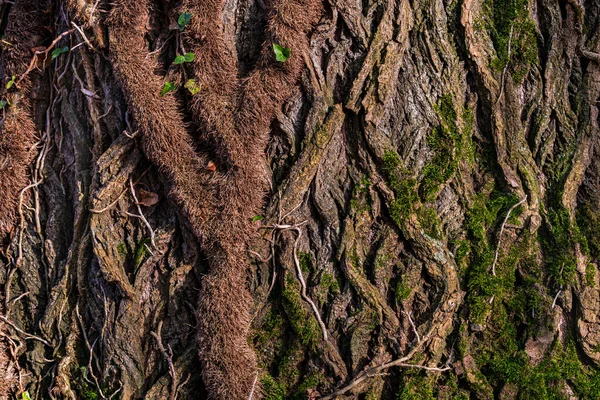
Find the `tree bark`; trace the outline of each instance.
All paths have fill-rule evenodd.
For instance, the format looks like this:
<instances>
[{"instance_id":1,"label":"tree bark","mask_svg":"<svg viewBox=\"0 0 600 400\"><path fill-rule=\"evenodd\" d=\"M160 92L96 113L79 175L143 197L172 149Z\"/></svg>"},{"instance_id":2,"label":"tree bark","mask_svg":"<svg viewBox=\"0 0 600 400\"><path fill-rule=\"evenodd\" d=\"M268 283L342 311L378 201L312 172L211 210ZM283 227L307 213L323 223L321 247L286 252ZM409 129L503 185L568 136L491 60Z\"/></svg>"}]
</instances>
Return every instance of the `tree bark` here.
<instances>
[{"instance_id":1,"label":"tree bark","mask_svg":"<svg viewBox=\"0 0 600 400\"><path fill-rule=\"evenodd\" d=\"M435 399L600 398L600 129L600 4L595 0L382 0L375 2L300 0L183 1L157 0L19 0L1 4L0 177L0 399L91 399Z\"/></svg>"}]
</instances>

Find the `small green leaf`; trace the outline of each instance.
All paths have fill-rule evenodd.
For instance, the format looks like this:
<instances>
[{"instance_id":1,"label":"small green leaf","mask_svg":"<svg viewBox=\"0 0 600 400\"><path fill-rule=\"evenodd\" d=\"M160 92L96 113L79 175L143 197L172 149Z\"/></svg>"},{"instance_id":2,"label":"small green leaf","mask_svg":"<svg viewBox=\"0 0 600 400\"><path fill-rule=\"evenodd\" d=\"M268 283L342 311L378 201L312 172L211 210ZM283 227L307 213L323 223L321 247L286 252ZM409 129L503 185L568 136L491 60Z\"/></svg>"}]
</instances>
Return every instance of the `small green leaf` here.
<instances>
[{"instance_id":1,"label":"small green leaf","mask_svg":"<svg viewBox=\"0 0 600 400\"><path fill-rule=\"evenodd\" d=\"M174 61L174 64L179 65L180 65L186 62L190 62L194 61L195 55L194 53L187 53L184 55L177 55Z\"/></svg>"},{"instance_id":2,"label":"small green leaf","mask_svg":"<svg viewBox=\"0 0 600 400\"><path fill-rule=\"evenodd\" d=\"M12 80L9 80L6 84L6 89L10 89L15 83L16 76L14 74L11 79Z\"/></svg>"},{"instance_id":3,"label":"small green leaf","mask_svg":"<svg viewBox=\"0 0 600 400\"><path fill-rule=\"evenodd\" d=\"M260 215L257 215L252 218L252 222L254 222L259 221L264 219L264 216Z\"/></svg>"},{"instance_id":4,"label":"small green leaf","mask_svg":"<svg viewBox=\"0 0 600 400\"><path fill-rule=\"evenodd\" d=\"M191 53L186 53L184 56L185 62L190 62L194 61L195 55L196 54L189 52Z\"/></svg>"},{"instance_id":5,"label":"small green leaf","mask_svg":"<svg viewBox=\"0 0 600 400\"><path fill-rule=\"evenodd\" d=\"M3 109L8 103L8 101L6 100L0 100L0 109Z\"/></svg>"},{"instance_id":6,"label":"small green leaf","mask_svg":"<svg viewBox=\"0 0 600 400\"><path fill-rule=\"evenodd\" d=\"M276 58L277 62L284 62L291 56L291 52L290 48L287 48L275 43L273 43L273 48Z\"/></svg>"},{"instance_id":7,"label":"small green leaf","mask_svg":"<svg viewBox=\"0 0 600 400\"><path fill-rule=\"evenodd\" d=\"M22 400L32 400L32 399L29 394L28 391L26 391L22 393Z\"/></svg>"},{"instance_id":8,"label":"small green leaf","mask_svg":"<svg viewBox=\"0 0 600 400\"><path fill-rule=\"evenodd\" d=\"M178 25L180 30L183 31L185 27L190 21L193 16L193 14L192 13L184 12L180 14L177 23Z\"/></svg>"},{"instance_id":9,"label":"small green leaf","mask_svg":"<svg viewBox=\"0 0 600 400\"><path fill-rule=\"evenodd\" d=\"M171 82L165 82L162 89L160 93L161 96L163 96L169 92L176 90L177 87L175 83Z\"/></svg>"},{"instance_id":10,"label":"small green leaf","mask_svg":"<svg viewBox=\"0 0 600 400\"><path fill-rule=\"evenodd\" d=\"M189 79L184 85L185 88L193 95L197 94L201 89L200 88L194 79Z\"/></svg>"},{"instance_id":11,"label":"small green leaf","mask_svg":"<svg viewBox=\"0 0 600 400\"><path fill-rule=\"evenodd\" d=\"M53 60L62 54L67 52L69 51L69 47L67 46L65 47L59 47L53 50L51 54L51 59Z\"/></svg>"}]
</instances>

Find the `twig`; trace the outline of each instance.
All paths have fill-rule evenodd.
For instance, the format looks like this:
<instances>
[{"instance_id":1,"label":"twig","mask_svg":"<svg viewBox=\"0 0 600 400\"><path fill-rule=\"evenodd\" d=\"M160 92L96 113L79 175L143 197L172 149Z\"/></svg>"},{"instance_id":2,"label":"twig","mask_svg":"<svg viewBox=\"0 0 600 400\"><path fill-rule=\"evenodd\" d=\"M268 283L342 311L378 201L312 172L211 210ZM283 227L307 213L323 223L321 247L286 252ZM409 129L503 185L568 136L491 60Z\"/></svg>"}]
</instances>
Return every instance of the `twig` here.
<instances>
[{"instance_id":1,"label":"twig","mask_svg":"<svg viewBox=\"0 0 600 400\"><path fill-rule=\"evenodd\" d=\"M88 370L93 379L97 389L102 399L106 399L100 386L97 378L94 373L92 363L94 354L93 349L95 345L97 340L92 344L90 345L83 320L79 312L78 304L76 304L75 310L76 316L80 325L82 334L87 348L89 352ZM98 363L97 366L99 368Z\"/></svg>"},{"instance_id":2,"label":"twig","mask_svg":"<svg viewBox=\"0 0 600 400\"><path fill-rule=\"evenodd\" d=\"M500 88L500 92L496 101L496 105L499 102L503 94L504 88L504 84L505 76L506 72L511 60L511 45L514 27L514 21L511 25L511 26L508 43L507 56L507 62L503 69L501 77Z\"/></svg>"},{"instance_id":3,"label":"twig","mask_svg":"<svg viewBox=\"0 0 600 400\"><path fill-rule=\"evenodd\" d=\"M9 320L4 316L0 314L0 319L1 319L10 326L25 337L25 339L29 339L36 340L50 347L53 347L48 341L38 336L30 334L17 327L14 323Z\"/></svg>"},{"instance_id":4,"label":"twig","mask_svg":"<svg viewBox=\"0 0 600 400\"><path fill-rule=\"evenodd\" d=\"M404 356L400 358L371 368L360 373L344 387L329 395L320 398L320 400L330 400L347 392L365 380L370 377L376 376L382 371L395 366L401 367L418 368L430 371L445 371L451 369L450 367L439 368L435 367L427 367L415 364L407 364L406 361L410 360L429 338L431 338L438 328L438 324L432 324L427 332L420 342L419 342Z\"/></svg>"},{"instance_id":5,"label":"twig","mask_svg":"<svg viewBox=\"0 0 600 400\"><path fill-rule=\"evenodd\" d=\"M271 256L270 256L267 258L266 259L257 252L252 250L248 250L248 252L256 257L256 259L257 259L262 262L265 263L269 262L271 260Z\"/></svg>"},{"instance_id":6,"label":"twig","mask_svg":"<svg viewBox=\"0 0 600 400\"><path fill-rule=\"evenodd\" d=\"M11 300L11 303L15 303L21 299L22 298L30 294L32 292L26 291L28 292L23 293L15 298L16 299Z\"/></svg>"},{"instance_id":7,"label":"twig","mask_svg":"<svg viewBox=\"0 0 600 400\"><path fill-rule=\"evenodd\" d=\"M363 381L368 378L382 375L381 372L386 369L392 367L415 368L433 372L443 372L453 369L449 366L441 367L429 367L421 365L405 363L405 362L398 360L392 361L372 368L341 389L329 395L320 398L320 400L330 400L347 392Z\"/></svg>"},{"instance_id":8,"label":"twig","mask_svg":"<svg viewBox=\"0 0 600 400\"><path fill-rule=\"evenodd\" d=\"M418 344L421 340L419 334L413 321L410 314L405 311L403 311L403 312L407 317L410 324L416 337Z\"/></svg>"},{"instance_id":9,"label":"twig","mask_svg":"<svg viewBox=\"0 0 600 400\"><path fill-rule=\"evenodd\" d=\"M45 50L41 51L36 51L27 69L23 75L22 74L16 83L17 87L21 81L34 69L37 63L38 56L42 54L46 56L44 62L47 58L48 54L54 47L64 36L68 35L74 31L72 29L62 33L52 41L52 42Z\"/></svg>"},{"instance_id":10,"label":"twig","mask_svg":"<svg viewBox=\"0 0 600 400\"><path fill-rule=\"evenodd\" d=\"M76 24L72 21L71 23L74 27L80 34L85 42L91 50L95 51L96 50L92 44L90 42L82 29Z\"/></svg>"},{"instance_id":11,"label":"twig","mask_svg":"<svg viewBox=\"0 0 600 400\"><path fill-rule=\"evenodd\" d=\"M134 190L133 183L133 182L130 176L129 181L130 191L135 203L139 214L138 217L142 220L149 230L150 232L150 236L151 244L154 249L156 249L155 240L155 234L150 224L144 215L141 208Z\"/></svg>"},{"instance_id":12,"label":"twig","mask_svg":"<svg viewBox=\"0 0 600 400\"><path fill-rule=\"evenodd\" d=\"M580 51L583 57L584 56L586 58L597 62L600 63L600 54L587 50L586 50L582 48Z\"/></svg>"},{"instance_id":13,"label":"twig","mask_svg":"<svg viewBox=\"0 0 600 400\"><path fill-rule=\"evenodd\" d=\"M527 199L527 194L523 199L511 207L507 213L507 214L501 226L500 233L499 231L498 238L498 242L492 267L492 273L495 277L496 276L495 269L497 263L499 252L502 235L505 227L506 223L508 220L512 211L517 207L524 203Z\"/></svg>"},{"instance_id":14,"label":"twig","mask_svg":"<svg viewBox=\"0 0 600 400\"><path fill-rule=\"evenodd\" d=\"M95 214L100 214L107 211L116 205L118 201L129 189L129 187L126 187L118 196L115 200L105 207L101 209L89 209L89 211ZM134 183L134 185L135 185L141 181L141 180L146 174L149 171L151 167L148 167L137 179ZM111 107L109 108L112 108L112 104Z\"/></svg>"},{"instance_id":15,"label":"twig","mask_svg":"<svg viewBox=\"0 0 600 400\"><path fill-rule=\"evenodd\" d=\"M328 341L328 334L326 326L320 316L318 309L312 299L307 295L306 290L306 284L302 273L300 264L297 253L297 249L299 241L301 237L302 233L301 229L297 226L288 229L297 231L297 236L294 243L293 252L293 256L299 281L301 285L301 296L311 307L313 311L314 315L318 322L321 328L323 336L324 341Z\"/></svg>"},{"instance_id":16,"label":"twig","mask_svg":"<svg viewBox=\"0 0 600 400\"><path fill-rule=\"evenodd\" d=\"M255 378L253 382L251 390L249 395L248 400L252 400L254 394L255 388L258 378L258 372L257 370Z\"/></svg>"},{"instance_id":17,"label":"twig","mask_svg":"<svg viewBox=\"0 0 600 400\"><path fill-rule=\"evenodd\" d=\"M116 205L118 202L127 191L130 188L125 188L119 195L115 200L105 207L101 209L89 209L90 212L94 214L99 214L103 213L107 211Z\"/></svg>"},{"instance_id":18,"label":"twig","mask_svg":"<svg viewBox=\"0 0 600 400\"><path fill-rule=\"evenodd\" d=\"M172 381L172 386L171 391L170 400L174 400L177 398L178 382L174 365L172 359L172 350L169 345L169 351L168 353L162 342L161 336L162 324L161 320L158 325L157 332L150 332L152 336L156 339L158 347L163 355L167 361L169 366L169 371Z\"/></svg>"},{"instance_id":19,"label":"twig","mask_svg":"<svg viewBox=\"0 0 600 400\"><path fill-rule=\"evenodd\" d=\"M554 309L556 305L558 298L562 292L562 289L560 289L554 298L552 305L552 309Z\"/></svg>"}]
</instances>

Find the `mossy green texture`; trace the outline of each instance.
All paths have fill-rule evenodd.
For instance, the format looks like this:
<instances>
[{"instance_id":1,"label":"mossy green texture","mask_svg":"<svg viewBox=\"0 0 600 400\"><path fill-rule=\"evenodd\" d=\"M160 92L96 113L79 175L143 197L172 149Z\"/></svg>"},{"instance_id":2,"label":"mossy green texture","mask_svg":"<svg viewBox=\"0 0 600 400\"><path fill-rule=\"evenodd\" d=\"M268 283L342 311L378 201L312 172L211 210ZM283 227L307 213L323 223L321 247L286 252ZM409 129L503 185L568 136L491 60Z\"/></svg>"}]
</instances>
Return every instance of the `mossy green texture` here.
<instances>
[{"instance_id":1,"label":"mossy green texture","mask_svg":"<svg viewBox=\"0 0 600 400\"><path fill-rule=\"evenodd\" d=\"M433 206L423 205L417 212L417 218L419 222L421 227L426 234L435 239L442 239L443 233L441 229L442 223L434 207Z\"/></svg>"},{"instance_id":2,"label":"mossy green texture","mask_svg":"<svg viewBox=\"0 0 600 400\"><path fill-rule=\"evenodd\" d=\"M386 151L383 156L384 167L384 171L386 175L388 185L394 193L395 198L389 205L389 209L391 218L399 227L403 226L405 220L410 214L414 212L415 204L419 201L416 189L417 183L415 179L411 177L408 170L404 167L398 154L394 151Z\"/></svg>"},{"instance_id":3,"label":"mossy green texture","mask_svg":"<svg viewBox=\"0 0 600 400\"><path fill-rule=\"evenodd\" d=\"M144 238L138 243L137 243L134 256L134 260L133 265L134 265L134 269L136 269L141 265L145 258L150 252L149 252L148 247L151 243L151 240L148 238Z\"/></svg>"},{"instance_id":4,"label":"mossy green texture","mask_svg":"<svg viewBox=\"0 0 600 400\"><path fill-rule=\"evenodd\" d=\"M340 288L339 284L337 280L333 275L326 271L324 271L321 276L320 282L319 285L325 290L334 294L338 294L340 292Z\"/></svg>"},{"instance_id":5,"label":"mossy green texture","mask_svg":"<svg viewBox=\"0 0 600 400\"><path fill-rule=\"evenodd\" d=\"M578 398L587 399L600 399L600 372L583 365L578 357L574 342L570 340L565 343L556 341L541 363L536 366L531 363L528 356L521 348L520 344L513 340L508 347L493 352L486 366L490 369L489 377L496 383L510 383L515 385L518 389L519 394L518 398L547 400L554 399L565 399L565 394L561 389L564 382L568 382Z\"/></svg>"},{"instance_id":6,"label":"mossy green texture","mask_svg":"<svg viewBox=\"0 0 600 400\"><path fill-rule=\"evenodd\" d=\"M350 208L357 213L371 212L372 200L370 193L370 187L372 184L368 177L363 176L359 182L354 186L351 200L350 201Z\"/></svg>"},{"instance_id":7,"label":"mossy green texture","mask_svg":"<svg viewBox=\"0 0 600 400\"><path fill-rule=\"evenodd\" d=\"M441 221L433 205L421 205L418 193L418 186L417 182L403 165L397 153L393 151L386 151L383 158L384 164L384 170L388 185L394 193L394 199L389 205L390 216L396 225L401 229L404 227L404 222L410 215L415 214L421 226L426 234L436 239L441 239L443 235L441 228Z\"/></svg>"},{"instance_id":8,"label":"mossy green texture","mask_svg":"<svg viewBox=\"0 0 600 400\"><path fill-rule=\"evenodd\" d=\"M280 312L274 309L271 309L262 320L261 328L260 329L255 337L255 342L257 343L257 347L261 347L268 342L274 340L281 340L283 332L284 326L284 320Z\"/></svg>"},{"instance_id":9,"label":"mossy green texture","mask_svg":"<svg viewBox=\"0 0 600 400\"><path fill-rule=\"evenodd\" d=\"M491 269L495 256L497 240L493 234L499 229L499 225L512 205L518 202L515 196L502 193L492 190L489 197L482 193L476 195L472 205L468 211L466 225L469 236L469 242L462 242L460 251L464 254L469 254L468 268L466 272L467 300L470 311L470 318L472 322L483 323L487 314L491 308L490 299L509 292L513 289L515 277L514 272L516 265L524 256L527 245L522 246L525 248L515 247L506 254L502 254L496 267L496 276L493 275Z\"/></svg>"},{"instance_id":10,"label":"mossy green texture","mask_svg":"<svg viewBox=\"0 0 600 400\"><path fill-rule=\"evenodd\" d=\"M281 385L269 374L264 374L266 375L261 378L261 382L265 400L284 400L287 398L285 397L286 393L285 388Z\"/></svg>"},{"instance_id":11,"label":"mossy green texture","mask_svg":"<svg viewBox=\"0 0 600 400\"><path fill-rule=\"evenodd\" d=\"M552 279L560 288L574 283L576 274L577 264L577 260L575 252L575 245L579 244L581 249L584 254L588 254L588 243L586 238L581 232L576 221L572 221L569 211L563 206L561 201L562 191L558 191L554 195L550 197L549 205L546 211L545 228L542 232L542 238L541 242L546 258L546 263L549 275Z\"/></svg>"},{"instance_id":12,"label":"mossy green texture","mask_svg":"<svg viewBox=\"0 0 600 400\"><path fill-rule=\"evenodd\" d=\"M396 301L400 303L408 298L412 292L412 290L406 282L400 282L396 287L395 293L395 297Z\"/></svg>"},{"instance_id":13,"label":"mossy green texture","mask_svg":"<svg viewBox=\"0 0 600 400\"><path fill-rule=\"evenodd\" d=\"M595 287L595 281L596 269L594 265L590 263L589 262L586 266L585 275L586 283L588 286Z\"/></svg>"},{"instance_id":14,"label":"mossy green texture","mask_svg":"<svg viewBox=\"0 0 600 400\"><path fill-rule=\"evenodd\" d=\"M127 258L128 252L128 248L126 243L124 242L119 242L117 245L117 251L120 257L124 260Z\"/></svg>"},{"instance_id":15,"label":"mossy green texture","mask_svg":"<svg viewBox=\"0 0 600 400\"><path fill-rule=\"evenodd\" d=\"M538 61L538 53L535 22L531 19L529 11L529 0L485 0L483 5L486 16L486 27L492 39L497 56L491 61L491 67L501 73L510 62L512 66L512 77L517 82L522 81L531 66Z\"/></svg>"},{"instance_id":16,"label":"mossy green texture","mask_svg":"<svg viewBox=\"0 0 600 400\"><path fill-rule=\"evenodd\" d=\"M297 384L292 386L290 383L289 377L281 376L277 379L267 373L261 378L261 382L265 398L265 400L306 400L309 389L316 389L322 380L318 374L309 374L301 381ZM300 371L295 370L291 371L286 371L294 374L294 379L298 377Z\"/></svg>"},{"instance_id":17,"label":"mossy green texture","mask_svg":"<svg viewBox=\"0 0 600 400\"><path fill-rule=\"evenodd\" d=\"M100 399L100 395L96 387L94 387L87 382L88 378L87 376L88 374L87 368L83 366L72 370L72 375L74 379L75 384L73 390L78 394L80 399L87 400L95 400Z\"/></svg>"},{"instance_id":18,"label":"mossy green texture","mask_svg":"<svg viewBox=\"0 0 600 400\"><path fill-rule=\"evenodd\" d=\"M307 312L303 305L303 301L300 295L300 284L293 278L289 275L286 280L286 284L282 292L282 304L293 331L302 344L310 347L314 347L320 338L321 334L318 324L313 315Z\"/></svg>"},{"instance_id":19,"label":"mossy green texture","mask_svg":"<svg viewBox=\"0 0 600 400\"><path fill-rule=\"evenodd\" d=\"M600 260L600 209L598 209L597 205L588 202L581 205L577 210L576 217L577 225L580 227L582 235L585 237L589 254L594 260Z\"/></svg>"},{"instance_id":20,"label":"mossy green texture","mask_svg":"<svg viewBox=\"0 0 600 400\"><path fill-rule=\"evenodd\" d=\"M398 400L434 400L436 399L434 391L434 381L432 378L420 373L407 373L405 375L403 385L395 398Z\"/></svg>"},{"instance_id":21,"label":"mossy green texture","mask_svg":"<svg viewBox=\"0 0 600 400\"><path fill-rule=\"evenodd\" d=\"M474 161L474 150L471 137L474 125L474 116L472 110L464 108L460 114L463 128L459 127L459 110L454 104L453 97L445 93L440 99L435 109L441 119L441 125L434 127L427 137L427 145L435 154L423 169L423 177L419 189L421 200L425 202L434 201L438 194L442 185L456 174L460 160L470 163Z\"/></svg>"},{"instance_id":22,"label":"mossy green texture","mask_svg":"<svg viewBox=\"0 0 600 400\"><path fill-rule=\"evenodd\" d=\"M298 252L299 264L300 262L300 267L303 273L308 273L312 272L313 268L313 259L311 254L304 252L300 251Z\"/></svg>"},{"instance_id":23,"label":"mossy green texture","mask_svg":"<svg viewBox=\"0 0 600 400\"><path fill-rule=\"evenodd\" d=\"M419 370L406 370L402 378L400 389L396 395L396 400L434 400L441 399L464 400L469 400L469 393L460 388L455 375L451 374L438 376L426 373Z\"/></svg>"}]
</instances>

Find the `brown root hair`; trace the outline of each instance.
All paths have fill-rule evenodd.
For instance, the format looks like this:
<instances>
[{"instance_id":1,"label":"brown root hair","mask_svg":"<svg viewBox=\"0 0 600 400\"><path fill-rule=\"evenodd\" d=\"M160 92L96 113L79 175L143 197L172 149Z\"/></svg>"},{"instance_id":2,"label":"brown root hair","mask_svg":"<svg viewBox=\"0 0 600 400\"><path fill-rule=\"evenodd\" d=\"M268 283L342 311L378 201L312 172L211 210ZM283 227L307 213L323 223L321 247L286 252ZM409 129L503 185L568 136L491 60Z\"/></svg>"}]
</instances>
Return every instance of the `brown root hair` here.
<instances>
[{"instance_id":1,"label":"brown root hair","mask_svg":"<svg viewBox=\"0 0 600 400\"><path fill-rule=\"evenodd\" d=\"M213 146L219 172L211 173L206 170L208 157L195 151L192 140L183 123L183 117L175 97L159 95L164 78L157 74L158 62L149 56L145 37L149 23L150 1L125 0L115 4L107 20L110 43L109 55L137 128L141 133L141 143L146 156L160 169L172 186L170 194L189 221L209 259L210 273L204 277L198 309L198 342L204 382L213 398L226 399L246 399L255 383L257 367L256 355L247 340L250 329L253 300L246 281L249 268L247 245L255 235L250 223L252 216L260 212L269 181L266 171L264 152L269 136L269 126L279 107L292 93L303 67L303 56L308 50L306 34L320 15L320 3L315 0L285 0L272 5L268 33L256 70L243 83L238 79L235 52L220 32L222 5L219 1L186 1L182 6L196 15L185 32L186 46L195 53L194 72L201 90L190 102L191 116L202 125L202 139ZM295 49L292 58L284 65L276 64L272 52L272 40ZM288 12L298 13L299 19L289 20Z\"/></svg>"},{"instance_id":2,"label":"brown root hair","mask_svg":"<svg viewBox=\"0 0 600 400\"><path fill-rule=\"evenodd\" d=\"M47 20L43 1L35 0L23 0L15 2L10 11L6 28L4 41L13 44L4 48L0 57L1 76L9 80L12 75L20 82L7 89L4 81L2 84L1 99L9 101L4 110L4 119L0 128L0 194L0 238L4 238L13 228L15 224L20 193L28 185L28 167L34 156L33 148L35 143L36 129L32 116L32 106L30 98L30 93L32 84L31 77L38 74L34 72L20 79L26 72L32 56L31 49L39 45L44 36L44 26Z\"/></svg>"}]
</instances>

